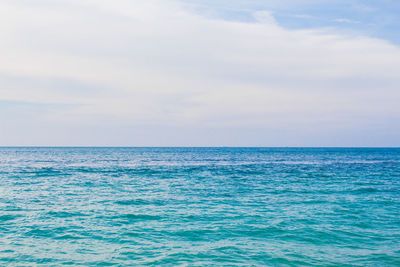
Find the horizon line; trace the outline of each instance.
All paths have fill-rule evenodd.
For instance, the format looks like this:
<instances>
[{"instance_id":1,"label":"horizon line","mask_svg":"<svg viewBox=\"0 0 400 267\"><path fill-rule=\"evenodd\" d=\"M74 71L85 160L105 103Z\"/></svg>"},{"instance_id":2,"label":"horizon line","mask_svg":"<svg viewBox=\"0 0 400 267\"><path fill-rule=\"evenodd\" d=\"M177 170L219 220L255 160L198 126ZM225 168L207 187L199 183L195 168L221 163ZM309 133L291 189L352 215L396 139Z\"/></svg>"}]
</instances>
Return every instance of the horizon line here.
<instances>
[{"instance_id":1,"label":"horizon line","mask_svg":"<svg viewBox=\"0 0 400 267\"><path fill-rule=\"evenodd\" d=\"M99 146L95 145L91 146L78 146L74 145L70 146L58 145L54 146L30 145L14 146L16 145L0 145L0 148L400 148L400 146L102 146L104 145Z\"/></svg>"}]
</instances>

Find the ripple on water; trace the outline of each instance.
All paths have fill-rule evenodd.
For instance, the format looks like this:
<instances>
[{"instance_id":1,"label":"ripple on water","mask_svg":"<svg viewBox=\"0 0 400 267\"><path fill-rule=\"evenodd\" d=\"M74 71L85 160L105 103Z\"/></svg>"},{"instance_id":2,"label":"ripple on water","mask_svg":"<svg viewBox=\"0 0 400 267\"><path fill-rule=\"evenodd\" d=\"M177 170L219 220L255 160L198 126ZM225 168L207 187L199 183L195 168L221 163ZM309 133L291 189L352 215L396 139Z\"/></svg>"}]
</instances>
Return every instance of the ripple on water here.
<instances>
[{"instance_id":1,"label":"ripple on water","mask_svg":"<svg viewBox=\"0 0 400 267\"><path fill-rule=\"evenodd\" d=\"M0 176L0 266L25 266L32 265L55 266L63 265L104 266L182 265L217 266L400 266L400 164L400 149L353 149L233 148L0 148Z\"/></svg>"}]
</instances>

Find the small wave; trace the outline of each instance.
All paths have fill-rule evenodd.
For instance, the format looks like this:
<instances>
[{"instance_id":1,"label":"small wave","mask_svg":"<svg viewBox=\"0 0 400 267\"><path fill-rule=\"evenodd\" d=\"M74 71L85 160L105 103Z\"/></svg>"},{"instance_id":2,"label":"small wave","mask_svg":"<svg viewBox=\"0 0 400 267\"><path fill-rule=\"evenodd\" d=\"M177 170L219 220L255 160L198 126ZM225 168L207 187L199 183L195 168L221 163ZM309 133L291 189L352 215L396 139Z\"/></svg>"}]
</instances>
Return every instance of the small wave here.
<instances>
[{"instance_id":1,"label":"small wave","mask_svg":"<svg viewBox=\"0 0 400 267\"><path fill-rule=\"evenodd\" d=\"M82 237L74 235L68 234L63 234L65 235L58 236L53 239L62 240L73 240L82 239Z\"/></svg>"},{"instance_id":2,"label":"small wave","mask_svg":"<svg viewBox=\"0 0 400 267\"><path fill-rule=\"evenodd\" d=\"M77 217L80 216L87 216L87 215L82 213L76 212L58 211L50 211L46 213L48 214L46 215L52 216L50 217L61 218Z\"/></svg>"},{"instance_id":3,"label":"small wave","mask_svg":"<svg viewBox=\"0 0 400 267\"><path fill-rule=\"evenodd\" d=\"M141 214L126 214L121 217L124 217L130 220L139 220L137 221L144 220L161 220L162 218L162 217L157 215Z\"/></svg>"},{"instance_id":4,"label":"small wave","mask_svg":"<svg viewBox=\"0 0 400 267\"><path fill-rule=\"evenodd\" d=\"M1 215L0 218L0 222L9 221L17 219L17 218L22 216L18 215L14 215L9 214L5 215Z\"/></svg>"},{"instance_id":5,"label":"small wave","mask_svg":"<svg viewBox=\"0 0 400 267\"><path fill-rule=\"evenodd\" d=\"M35 229L28 231L24 234L27 236L38 237L46 237L50 238L54 237L54 231L48 229L44 230L40 229Z\"/></svg>"},{"instance_id":6,"label":"small wave","mask_svg":"<svg viewBox=\"0 0 400 267\"><path fill-rule=\"evenodd\" d=\"M120 200L115 202L116 204L121 205L133 206L138 205L160 205L164 204L160 201L158 200L150 201L152 200L138 199L130 199L126 200Z\"/></svg>"}]
</instances>

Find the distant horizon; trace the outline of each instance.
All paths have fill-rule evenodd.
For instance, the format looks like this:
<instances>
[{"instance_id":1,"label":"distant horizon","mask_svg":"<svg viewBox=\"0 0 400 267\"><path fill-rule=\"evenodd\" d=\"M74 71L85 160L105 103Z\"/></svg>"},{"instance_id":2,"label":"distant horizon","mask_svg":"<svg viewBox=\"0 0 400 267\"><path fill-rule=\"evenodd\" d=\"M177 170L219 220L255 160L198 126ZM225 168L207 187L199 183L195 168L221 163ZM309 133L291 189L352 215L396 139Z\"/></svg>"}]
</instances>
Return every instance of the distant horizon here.
<instances>
[{"instance_id":1,"label":"distant horizon","mask_svg":"<svg viewBox=\"0 0 400 267\"><path fill-rule=\"evenodd\" d=\"M0 146L0 148L400 148L400 146L39 146L32 145L28 146Z\"/></svg>"}]
</instances>

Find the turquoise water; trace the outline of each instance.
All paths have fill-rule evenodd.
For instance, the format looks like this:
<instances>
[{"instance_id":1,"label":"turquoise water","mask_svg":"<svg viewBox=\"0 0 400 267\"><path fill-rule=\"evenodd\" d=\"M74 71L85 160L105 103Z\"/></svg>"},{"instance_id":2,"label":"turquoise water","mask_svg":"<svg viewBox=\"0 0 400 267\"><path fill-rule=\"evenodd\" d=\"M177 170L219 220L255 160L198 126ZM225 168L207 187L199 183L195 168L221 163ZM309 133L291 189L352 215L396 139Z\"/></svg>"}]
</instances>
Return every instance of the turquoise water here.
<instances>
[{"instance_id":1,"label":"turquoise water","mask_svg":"<svg viewBox=\"0 0 400 267\"><path fill-rule=\"evenodd\" d=\"M119 266L151 265L216 266L224 265L283 266L400 266L400 149L334 148L327 149L289 148L0 148L0 266L41 265L57 266L62 265Z\"/></svg>"}]
</instances>

